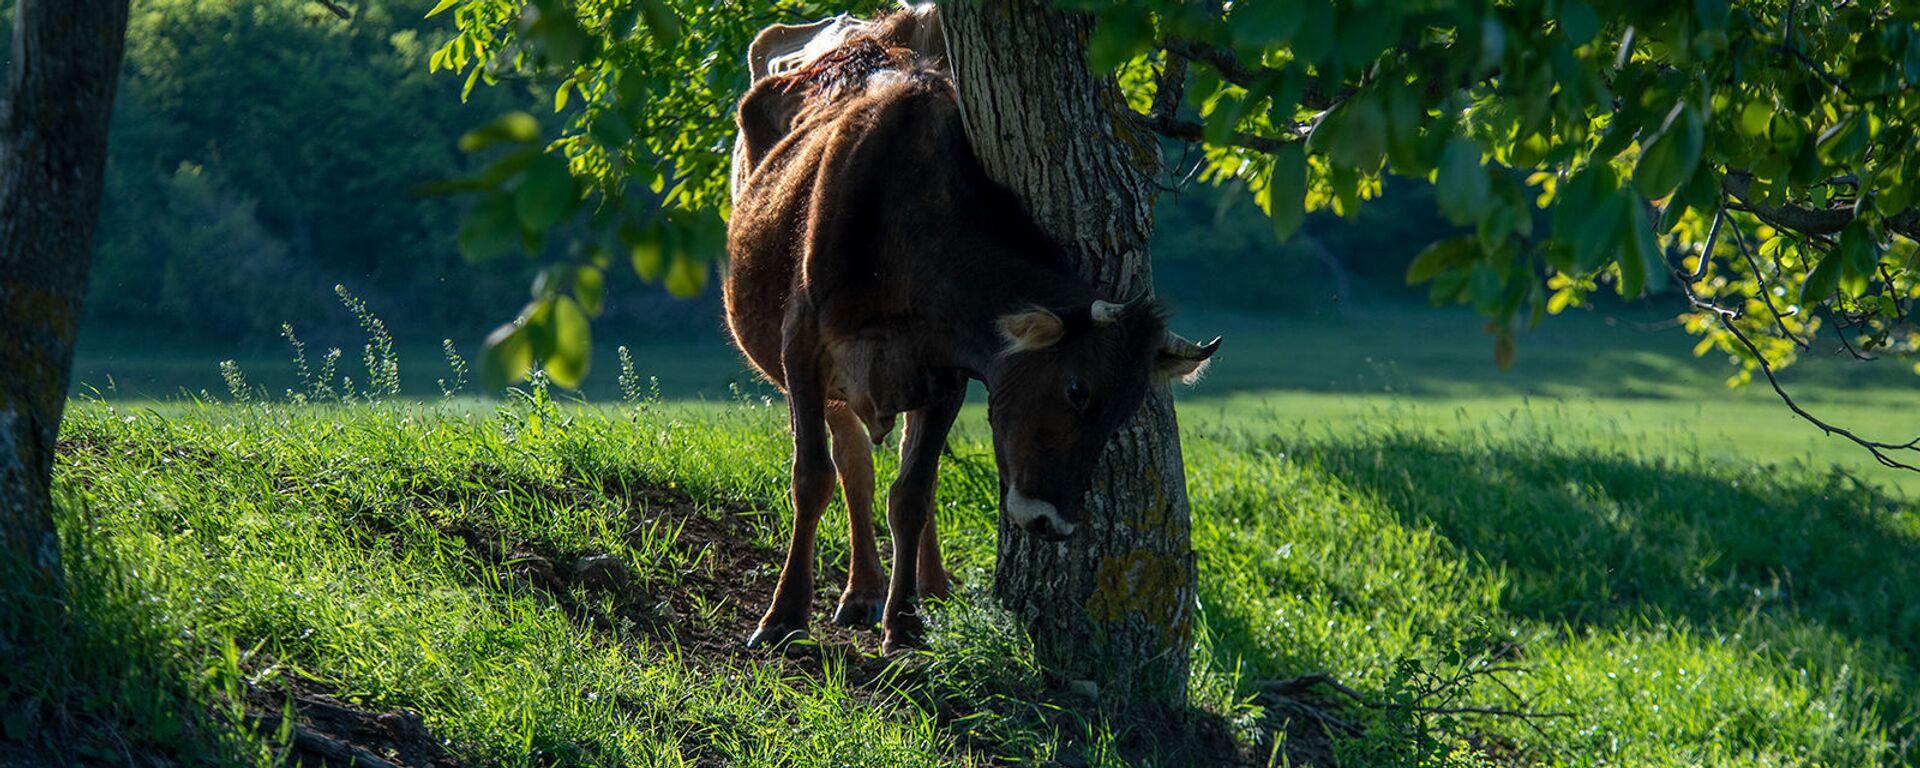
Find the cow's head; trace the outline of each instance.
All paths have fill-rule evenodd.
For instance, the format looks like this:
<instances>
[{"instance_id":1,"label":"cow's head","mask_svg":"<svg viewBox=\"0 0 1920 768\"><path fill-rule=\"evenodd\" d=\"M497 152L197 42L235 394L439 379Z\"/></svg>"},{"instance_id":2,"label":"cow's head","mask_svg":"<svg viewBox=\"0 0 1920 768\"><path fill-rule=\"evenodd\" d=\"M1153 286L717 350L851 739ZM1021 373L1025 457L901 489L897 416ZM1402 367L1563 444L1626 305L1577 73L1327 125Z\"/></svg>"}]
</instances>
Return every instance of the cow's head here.
<instances>
[{"instance_id":1,"label":"cow's head","mask_svg":"<svg viewBox=\"0 0 1920 768\"><path fill-rule=\"evenodd\" d=\"M1069 536L1084 518L1083 499L1105 444L1142 403L1151 385L1168 378L1195 380L1219 344L1219 338L1201 346L1169 332L1159 308L1143 298L1122 304L1100 301L1069 308L1030 307L1001 316L997 324L1005 345L990 381L989 416L1005 507L1017 526L1053 541Z\"/></svg>"}]
</instances>

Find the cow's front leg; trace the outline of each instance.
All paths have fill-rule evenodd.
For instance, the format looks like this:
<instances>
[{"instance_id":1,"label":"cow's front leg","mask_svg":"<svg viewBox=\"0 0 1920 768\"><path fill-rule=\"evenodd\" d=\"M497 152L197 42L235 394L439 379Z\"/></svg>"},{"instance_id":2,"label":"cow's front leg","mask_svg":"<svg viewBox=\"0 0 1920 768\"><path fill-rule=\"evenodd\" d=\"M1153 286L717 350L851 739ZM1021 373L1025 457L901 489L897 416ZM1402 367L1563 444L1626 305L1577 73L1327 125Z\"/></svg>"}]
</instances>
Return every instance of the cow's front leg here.
<instances>
[{"instance_id":1,"label":"cow's front leg","mask_svg":"<svg viewBox=\"0 0 1920 768\"><path fill-rule=\"evenodd\" d=\"M901 448L902 459L899 475L889 491L888 515L894 550L894 563L886 611L883 653L890 654L918 642L925 626L919 611L919 591L923 584L932 593L934 584L921 570L926 565L939 570L937 542L931 547L932 562L921 564L921 557L931 533L939 455L964 398L964 389L930 406L908 413ZM940 594L944 594L944 571L937 580Z\"/></svg>"},{"instance_id":2,"label":"cow's front leg","mask_svg":"<svg viewBox=\"0 0 1920 768\"><path fill-rule=\"evenodd\" d=\"M788 337L783 358L794 450L791 498L794 510L791 541L772 603L747 643L749 648L781 645L806 637L813 590L815 543L818 523L832 496L835 472L825 428L825 400L811 339Z\"/></svg>"},{"instance_id":3,"label":"cow's front leg","mask_svg":"<svg viewBox=\"0 0 1920 768\"><path fill-rule=\"evenodd\" d=\"M849 548L848 579L833 617L834 624L855 627L871 627L881 622L887 586L877 552L873 519L873 501L875 482L871 441L866 428L855 414L842 402L827 405L826 419L832 440L832 455L849 518Z\"/></svg>"}]
</instances>

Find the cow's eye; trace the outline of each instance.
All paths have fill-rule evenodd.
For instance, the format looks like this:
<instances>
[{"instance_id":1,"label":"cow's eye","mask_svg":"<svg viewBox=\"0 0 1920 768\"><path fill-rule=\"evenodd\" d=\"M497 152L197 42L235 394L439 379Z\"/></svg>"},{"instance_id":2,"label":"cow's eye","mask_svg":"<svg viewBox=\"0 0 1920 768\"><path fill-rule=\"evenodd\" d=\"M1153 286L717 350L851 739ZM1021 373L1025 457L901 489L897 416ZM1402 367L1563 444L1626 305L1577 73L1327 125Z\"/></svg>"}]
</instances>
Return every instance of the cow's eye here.
<instances>
[{"instance_id":1,"label":"cow's eye","mask_svg":"<svg viewBox=\"0 0 1920 768\"><path fill-rule=\"evenodd\" d=\"M1083 409L1087 404L1089 397L1089 392L1085 382L1079 379L1071 379L1068 384L1066 390L1066 396L1070 404L1077 409Z\"/></svg>"}]
</instances>

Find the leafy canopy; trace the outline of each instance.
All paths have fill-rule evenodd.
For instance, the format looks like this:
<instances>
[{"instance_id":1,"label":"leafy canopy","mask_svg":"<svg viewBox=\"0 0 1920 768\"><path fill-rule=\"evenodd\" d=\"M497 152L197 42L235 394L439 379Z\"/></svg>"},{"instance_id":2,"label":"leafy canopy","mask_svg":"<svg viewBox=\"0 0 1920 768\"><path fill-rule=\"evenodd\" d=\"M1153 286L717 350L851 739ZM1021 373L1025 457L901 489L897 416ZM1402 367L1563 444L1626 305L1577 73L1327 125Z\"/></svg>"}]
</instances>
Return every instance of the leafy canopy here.
<instances>
[{"instance_id":1,"label":"leafy canopy","mask_svg":"<svg viewBox=\"0 0 1920 768\"><path fill-rule=\"evenodd\" d=\"M1609 286L1625 298L1672 289L1689 299L1688 327L1745 365L1786 365L1825 329L1862 355L1920 349L1908 316L1920 282L1920 162L1915 125L1920 118L1920 3L1543 0L1469 3L1374 0L1240 0L1222 5L1164 0L1064 0L1100 20L1086 47L1097 70L1115 72L1134 126L1205 146L1203 180L1244 182L1284 240L1313 209L1351 216L1381 192L1385 173L1432 181L1440 210L1462 233L1434 244L1409 267L1408 280L1429 285L1433 302L1470 304L1488 317L1499 363L1511 360L1514 333ZM494 379L518 379L539 359L564 386L584 375L589 316L598 310L602 270L619 259L679 294L702 290L713 254L721 253L733 101L747 86L743 53L761 25L884 9L869 0L848 7L802 2L654 0L443 0L433 12L452 12L461 33L433 56L433 65L477 82L531 81L550 88L561 128L551 136L529 115L509 115L466 136L463 150L494 153L486 171L447 186L478 195L459 241L476 260L516 249L542 254L544 240L563 236L575 246L544 269L531 304L492 338Z\"/></svg>"}]
</instances>

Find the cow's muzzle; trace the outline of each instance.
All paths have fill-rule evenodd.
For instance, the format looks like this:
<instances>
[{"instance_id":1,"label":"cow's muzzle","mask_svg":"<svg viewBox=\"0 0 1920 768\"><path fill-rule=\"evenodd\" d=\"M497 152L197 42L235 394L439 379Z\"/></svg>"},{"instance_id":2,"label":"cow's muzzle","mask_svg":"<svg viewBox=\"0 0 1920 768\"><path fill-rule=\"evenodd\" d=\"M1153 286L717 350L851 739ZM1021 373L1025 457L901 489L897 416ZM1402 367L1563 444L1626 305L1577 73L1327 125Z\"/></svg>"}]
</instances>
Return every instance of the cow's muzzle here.
<instances>
[{"instance_id":1,"label":"cow's muzzle","mask_svg":"<svg viewBox=\"0 0 1920 768\"><path fill-rule=\"evenodd\" d=\"M1014 524L1029 533L1049 541L1061 541L1071 536L1077 526L1064 517L1056 505L1043 500L1027 496L1015 487L1009 489L1005 501L1005 507Z\"/></svg>"}]
</instances>

